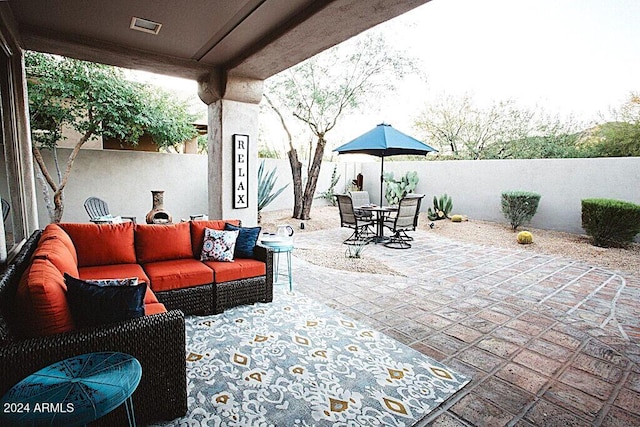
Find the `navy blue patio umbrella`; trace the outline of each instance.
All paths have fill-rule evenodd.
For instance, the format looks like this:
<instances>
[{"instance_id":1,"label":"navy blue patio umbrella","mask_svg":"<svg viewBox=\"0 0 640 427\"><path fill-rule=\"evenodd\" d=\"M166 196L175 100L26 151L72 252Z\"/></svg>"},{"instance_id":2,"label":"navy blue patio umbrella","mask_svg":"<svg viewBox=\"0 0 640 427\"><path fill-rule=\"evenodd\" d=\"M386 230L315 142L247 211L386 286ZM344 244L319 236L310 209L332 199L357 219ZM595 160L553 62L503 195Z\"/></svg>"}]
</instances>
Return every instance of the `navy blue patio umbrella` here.
<instances>
[{"instance_id":1,"label":"navy blue patio umbrella","mask_svg":"<svg viewBox=\"0 0 640 427\"><path fill-rule=\"evenodd\" d=\"M341 154L357 153L373 155L381 158L380 193L380 205L382 207L384 162L384 158L388 156L399 155L425 155L430 152L437 152L438 150L418 140L395 129L391 125L382 123L378 125L373 129L345 144L333 150Z\"/></svg>"}]
</instances>

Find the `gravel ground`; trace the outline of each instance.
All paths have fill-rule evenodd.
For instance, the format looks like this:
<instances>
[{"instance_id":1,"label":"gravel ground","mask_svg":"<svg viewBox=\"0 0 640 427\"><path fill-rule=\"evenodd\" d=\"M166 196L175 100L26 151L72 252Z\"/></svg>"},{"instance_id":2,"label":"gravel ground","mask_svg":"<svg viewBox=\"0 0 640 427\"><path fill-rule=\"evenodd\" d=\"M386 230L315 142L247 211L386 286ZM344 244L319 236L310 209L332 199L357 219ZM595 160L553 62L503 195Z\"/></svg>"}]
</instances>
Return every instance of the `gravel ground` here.
<instances>
[{"instance_id":1,"label":"gravel ground","mask_svg":"<svg viewBox=\"0 0 640 427\"><path fill-rule=\"evenodd\" d=\"M440 235L449 239L484 245L503 247L564 256L593 265L634 274L640 274L640 244L633 244L628 248L601 248L591 245L587 236L555 231L521 227L533 234L534 242L529 245L519 245L516 240L516 235L507 223L497 223L470 219L461 223L453 223L448 220L435 221L433 230L428 227L429 221L423 212L419 222L419 228ZM291 224L298 234L325 229L336 229L340 227L338 207L328 206L311 208L311 219L304 221L292 218L290 210L263 212L261 226L268 231L275 231L277 224ZM345 245L339 245L333 250L306 248L296 249L295 255L311 263L345 270L376 273L400 274L372 259L350 259L345 256ZM299 228L304 222L304 229Z\"/></svg>"}]
</instances>

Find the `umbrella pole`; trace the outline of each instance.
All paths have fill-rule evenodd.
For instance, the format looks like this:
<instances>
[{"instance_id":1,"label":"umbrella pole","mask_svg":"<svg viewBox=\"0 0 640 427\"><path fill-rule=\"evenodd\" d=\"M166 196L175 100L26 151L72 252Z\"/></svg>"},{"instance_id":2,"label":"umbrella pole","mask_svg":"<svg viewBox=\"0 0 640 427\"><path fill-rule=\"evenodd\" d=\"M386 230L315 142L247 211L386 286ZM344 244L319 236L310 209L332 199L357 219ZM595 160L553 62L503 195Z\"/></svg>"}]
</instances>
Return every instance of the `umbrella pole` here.
<instances>
[{"instance_id":1,"label":"umbrella pole","mask_svg":"<svg viewBox=\"0 0 640 427\"><path fill-rule=\"evenodd\" d=\"M384 156L382 156L381 159L382 160L381 164L380 183L380 202L379 206L382 207L383 205L383 181L384 161Z\"/></svg>"}]
</instances>

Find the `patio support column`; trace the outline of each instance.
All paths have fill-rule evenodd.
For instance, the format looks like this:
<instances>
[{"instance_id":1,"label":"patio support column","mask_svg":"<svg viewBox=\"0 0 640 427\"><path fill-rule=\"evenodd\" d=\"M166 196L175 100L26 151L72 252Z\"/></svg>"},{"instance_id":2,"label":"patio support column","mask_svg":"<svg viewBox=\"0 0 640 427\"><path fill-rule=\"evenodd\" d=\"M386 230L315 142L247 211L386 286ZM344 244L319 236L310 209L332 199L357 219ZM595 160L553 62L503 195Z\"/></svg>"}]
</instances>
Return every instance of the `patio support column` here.
<instances>
[{"instance_id":1,"label":"patio support column","mask_svg":"<svg viewBox=\"0 0 640 427\"><path fill-rule=\"evenodd\" d=\"M211 219L241 219L243 226L255 226L257 222L258 117L259 113L259 103L262 97L263 81L235 76L227 76L223 78L217 73L212 73L207 82L199 82L199 96L208 106L208 214ZM248 163L241 173L247 173L248 193L248 208L234 209L234 162L233 137L236 134L249 136L247 159Z\"/></svg>"}]
</instances>

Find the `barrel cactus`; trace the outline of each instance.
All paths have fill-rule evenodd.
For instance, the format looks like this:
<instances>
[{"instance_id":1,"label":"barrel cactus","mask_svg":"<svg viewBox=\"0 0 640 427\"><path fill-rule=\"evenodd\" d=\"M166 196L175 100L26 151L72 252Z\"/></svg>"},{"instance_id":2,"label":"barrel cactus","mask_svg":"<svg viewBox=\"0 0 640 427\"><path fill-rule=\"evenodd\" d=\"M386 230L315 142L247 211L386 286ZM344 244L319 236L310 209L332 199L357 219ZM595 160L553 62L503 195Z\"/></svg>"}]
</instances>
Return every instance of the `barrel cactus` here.
<instances>
[{"instance_id":1,"label":"barrel cactus","mask_svg":"<svg viewBox=\"0 0 640 427\"><path fill-rule=\"evenodd\" d=\"M451 216L451 221L454 222L462 222L463 220L463 216L458 214Z\"/></svg>"},{"instance_id":2,"label":"barrel cactus","mask_svg":"<svg viewBox=\"0 0 640 427\"><path fill-rule=\"evenodd\" d=\"M533 238L532 233L531 233L527 231L522 231L518 233L517 238L517 242L520 244L530 244L533 242Z\"/></svg>"}]
</instances>

